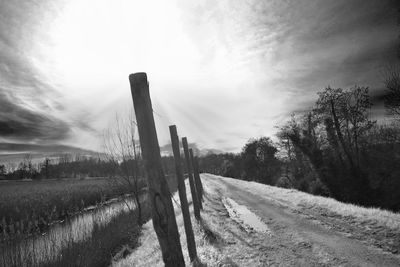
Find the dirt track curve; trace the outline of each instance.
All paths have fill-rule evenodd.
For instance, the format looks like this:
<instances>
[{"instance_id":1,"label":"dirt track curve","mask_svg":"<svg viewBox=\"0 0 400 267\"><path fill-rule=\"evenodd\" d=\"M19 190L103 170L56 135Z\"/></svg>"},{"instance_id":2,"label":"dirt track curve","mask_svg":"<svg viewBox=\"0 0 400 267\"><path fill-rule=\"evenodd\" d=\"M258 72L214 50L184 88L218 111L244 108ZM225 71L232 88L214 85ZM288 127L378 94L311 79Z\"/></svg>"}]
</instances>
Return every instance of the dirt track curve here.
<instances>
[{"instance_id":1,"label":"dirt track curve","mask_svg":"<svg viewBox=\"0 0 400 267\"><path fill-rule=\"evenodd\" d=\"M355 230L345 222L341 223L337 219L322 216L318 214L312 214L312 211L304 211L296 209L278 201L273 201L267 197L254 194L247 189L241 188L230 179L224 179L217 176L202 174L203 183L211 191L207 196L214 204L224 197L229 197L239 204L244 205L260 217L262 221L268 225L272 234L268 236L257 233L250 234L239 227L234 231L230 228L235 223L226 218L225 230L235 232L235 239L225 242L233 246L244 246L243 255L237 255L231 251L232 266L243 266L242 257L257 257L259 266L277 265L282 266L400 266L400 256L373 246L364 240L351 237L351 231ZM229 247L224 249L229 254ZM334 226L340 224L340 229Z\"/></svg>"}]
</instances>

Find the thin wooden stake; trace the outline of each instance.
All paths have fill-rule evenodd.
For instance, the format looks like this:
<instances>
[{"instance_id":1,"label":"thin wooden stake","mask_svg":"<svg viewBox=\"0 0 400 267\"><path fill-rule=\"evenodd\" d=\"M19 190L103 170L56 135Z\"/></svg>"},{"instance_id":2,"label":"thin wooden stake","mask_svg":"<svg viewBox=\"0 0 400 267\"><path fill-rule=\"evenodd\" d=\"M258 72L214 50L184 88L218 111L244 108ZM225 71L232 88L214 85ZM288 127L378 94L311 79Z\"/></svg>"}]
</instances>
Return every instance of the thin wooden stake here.
<instances>
[{"instance_id":1,"label":"thin wooden stake","mask_svg":"<svg viewBox=\"0 0 400 267\"><path fill-rule=\"evenodd\" d=\"M196 183L196 189L198 189L199 194L201 202L202 200L203 202L203 196L204 190L203 192L203 187L199 172L199 168L197 159L198 158L193 156L193 152L191 148L190 150L190 154L192 162L193 168L194 176Z\"/></svg>"},{"instance_id":2,"label":"thin wooden stake","mask_svg":"<svg viewBox=\"0 0 400 267\"><path fill-rule=\"evenodd\" d=\"M182 143L186 160L187 169L189 178L189 183L191 191L192 199L194 210L195 218L200 221L200 211L199 200L195 185L193 174L193 170L191 162L190 157L187 139L188 138L184 137L182 139Z\"/></svg>"},{"instance_id":3,"label":"thin wooden stake","mask_svg":"<svg viewBox=\"0 0 400 267\"><path fill-rule=\"evenodd\" d=\"M187 199L186 190L182 168L181 164L182 164L180 155L179 140L176 125L171 125L173 126L169 126L171 141L175 163L176 174L178 183L178 188L184 224L186 234L187 244L190 259L192 262L197 258L197 254L195 241L190 215L188 203Z\"/></svg>"},{"instance_id":4,"label":"thin wooden stake","mask_svg":"<svg viewBox=\"0 0 400 267\"><path fill-rule=\"evenodd\" d=\"M198 156L195 156L195 164L197 171L199 175L200 184L201 188L202 196L204 196L204 189L201 178L200 173L199 160Z\"/></svg>"},{"instance_id":5,"label":"thin wooden stake","mask_svg":"<svg viewBox=\"0 0 400 267\"><path fill-rule=\"evenodd\" d=\"M129 75L129 79L136 117L145 170L145 174L149 188L148 197L150 201L152 216L153 226L157 235L161 250L163 259L165 266L185 266L175 215L170 193L161 164L160 150L155 126L151 101L149 91L149 87L146 73L137 73Z\"/></svg>"}]
</instances>

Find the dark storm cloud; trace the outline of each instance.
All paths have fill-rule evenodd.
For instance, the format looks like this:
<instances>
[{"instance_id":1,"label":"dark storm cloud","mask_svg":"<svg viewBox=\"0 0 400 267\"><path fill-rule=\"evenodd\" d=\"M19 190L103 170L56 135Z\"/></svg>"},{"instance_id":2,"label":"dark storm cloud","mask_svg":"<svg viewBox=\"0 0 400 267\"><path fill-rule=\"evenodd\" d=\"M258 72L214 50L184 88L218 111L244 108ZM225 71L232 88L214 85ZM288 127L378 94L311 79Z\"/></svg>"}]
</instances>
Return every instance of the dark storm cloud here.
<instances>
[{"instance_id":1,"label":"dark storm cloud","mask_svg":"<svg viewBox=\"0 0 400 267\"><path fill-rule=\"evenodd\" d=\"M398 59L395 56L397 47L397 43L386 43L381 46L367 46L344 58L337 58L337 60L319 62L314 66L312 66L307 70L298 71L292 78L290 82L292 89L300 89L300 93L307 91L320 90L327 86L340 87L348 87L356 85L369 86L374 90L382 89L383 81L381 73L386 66L394 65Z\"/></svg>"},{"instance_id":2,"label":"dark storm cloud","mask_svg":"<svg viewBox=\"0 0 400 267\"><path fill-rule=\"evenodd\" d=\"M49 115L35 111L26 106L25 101L39 109L43 109L46 112L51 112L51 107L46 103L50 103L58 109L62 108L61 104L53 100L56 94L41 73L36 68L33 63L33 59L30 52L34 43L33 37L38 27L38 17L43 14L40 9L41 6L38 1L1 1L0 8L0 123L0 137L9 139L26 141L49 140L61 140L67 137L69 130L68 125L64 122Z\"/></svg>"},{"instance_id":3,"label":"dark storm cloud","mask_svg":"<svg viewBox=\"0 0 400 267\"><path fill-rule=\"evenodd\" d=\"M15 99L0 91L0 137L14 140L27 141L49 141L62 140L68 137L70 130L70 126L65 122L50 115L31 110L25 107Z\"/></svg>"},{"instance_id":4,"label":"dark storm cloud","mask_svg":"<svg viewBox=\"0 0 400 267\"><path fill-rule=\"evenodd\" d=\"M397 21L398 16L399 2L390 0L380 1L374 0L368 1L358 0L356 1L311 1L306 4L299 2L292 7L286 19L287 30L283 32L282 43L287 42L290 49L283 49L277 53L278 60L283 60L289 56L302 59L308 64L305 68L298 71L292 82L293 85L297 85L300 90L310 90L312 86L319 86L325 82L326 87L330 82L334 82L341 86L347 86L358 83L375 87L382 81L377 81L380 69L389 64L393 64L397 60L396 56L399 43L398 36L399 31Z\"/></svg>"},{"instance_id":5,"label":"dark storm cloud","mask_svg":"<svg viewBox=\"0 0 400 267\"><path fill-rule=\"evenodd\" d=\"M26 0L19 0L15 1L0 1L0 139L11 140L21 142L61 141L69 137L72 129L77 128L85 130L91 130L90 126L84 121L82 115L78 120L59 118L60 112L67 113L66 108L63 103L63 96L57 91L52 82L36 64L43 59L41 55L36 48L41 46L47 39L45 28L57 12L57 6L61 2Z\"/></svg>"},{"instance_id":6,"label":"dark storm cloud","mask_svg":"<svg viewBox=\"0 0 400 267\"><path fill-rule=\"evenodd\" d=\"M294 8L291 15L292 22L297 21L303 21L304 25L294 24L301 27L305 25L309 26L309 30L304 32L298 32L298 35L303 37L304 41L318 42L324 39L331 39L337 37L349 36L352 34L359 35L359 33L373 33L374 29L383 27L384 28L391 24L394 26L397 22L397 9L399 6L396 0L357 0L349 1L345 0L333 1L311 1L299 8ZM295 25L293 29L297 29Z\"/></svg>"},{"instance_id":7,"label":"dark storm cloud","mask_svg":"<svg viewBox=\"0 0 400 267\"><path fill-rule=\"evenodd\" d=\"M37 163L42 162L47 158L57 158L65 156L67 154L72 156L77 155L83 155L96 158L104 158L104 154L89 150L65 145L50 144L42 145L33 144L11 143L4 143L0 142L0 164L6 164L4 165L14 164L19 164L28 154L31 158L33 163Z\"/></svg>"},{"instance_id":8,"label":"dark storm cloud","mask_svg":"<svg viewBox=\"0 0 400 267\"><path fill-rule=\"evenodd\" d=\"M50 144L44 145L31 144L11 143L4 143L0 142L0 151L6 151L10 153L25 153L29 152L38 153L58 153L91 154L99 154L95 152L90 150L87 150L70 146L62 145L54 145Z\"/></svg>"}]
</instances>

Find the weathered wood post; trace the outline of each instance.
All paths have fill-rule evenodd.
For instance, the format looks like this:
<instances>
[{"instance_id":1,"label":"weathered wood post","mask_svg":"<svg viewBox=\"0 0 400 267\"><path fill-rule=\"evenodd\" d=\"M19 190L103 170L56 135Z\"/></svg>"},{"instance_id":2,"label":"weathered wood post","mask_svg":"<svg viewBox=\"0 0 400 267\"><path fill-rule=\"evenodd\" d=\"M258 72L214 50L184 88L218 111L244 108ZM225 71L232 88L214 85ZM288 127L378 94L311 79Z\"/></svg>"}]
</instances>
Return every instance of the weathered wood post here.
<instances>
[{"instance_id":1,"label":"weathered wood post","mask_svg":"<svg viewBox=\"0 0 400 267\"><path fill-rule=\"evenodd\" d=\"M176 174L178 183L178 188L181 206L182 213L186 235L187 244L190 260L193 262L197 258L197 254L195 241L190 215L188 203L186 194L186 190L182 168L182 164L180 155L179 140L176 125L171 125L173 126L169 126L171 141L175 163Z\"/></svg>"},{"instance_id":2,"label":"weathered wood post","mask_svg":"<svg viewBox=\"0 0 400 267\"><path fill-rule=\"evenodd\" d=\"M200 175L200 170L198 156L195 156L194 161L197 172L199 176L200 185L201 189L202 197L204 196L204 189Z\"/></svg>"},{"instance_id":3,"label":"weathered wood post","mask_svg":"<svg viewBox=\"0 0 400 267\"><path fill-rule=\"evenodd\" d=\"M148 195L150 202L153 226L157 235L162 253L163 260L166 266L185 266L175 215L170 193L161 164L160 150L155 126L151 101L146 73L136 73L129 75L129 79L136 117L145 170L145 174L149 190Z\"/></svg>"},{"instance_id":4,"label":"weathered wood post","mask_svg":"<svg viewBox=\"0 0 400 267\"><path fill-rule=\"evenodd\" d=\"M194 210L195 218L200 221L200 202L197 193L194 180L192 166L190 158L188 145L187 138L183 136L182 141L182 145L183 145L186 162L189 180L190 189L191 191L192 199Z\"/></svg>"},{"instance_id":5,"label":"weathered wood post","mask_svg":"<svg viewBox=\"0 0 400 267\"><path fill-rule=\"evenodd\" d=\"M189 151L193 168L194 178L196 184L196 188L200 202L201 201L203 200L203 189L200 177L197 163L195 158L193 154L193 150L191 149L189 149ZM202 204L201 207L202 209Z\"/></svg>"}]
</instances>

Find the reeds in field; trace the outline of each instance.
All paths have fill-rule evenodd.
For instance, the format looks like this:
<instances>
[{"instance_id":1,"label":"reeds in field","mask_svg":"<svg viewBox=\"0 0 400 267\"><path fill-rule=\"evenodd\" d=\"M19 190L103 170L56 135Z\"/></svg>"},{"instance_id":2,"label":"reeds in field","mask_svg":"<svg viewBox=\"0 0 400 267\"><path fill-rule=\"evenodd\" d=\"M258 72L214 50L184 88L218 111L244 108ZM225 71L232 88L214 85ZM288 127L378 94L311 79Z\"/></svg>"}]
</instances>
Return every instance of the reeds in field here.
<instances>
[{"instance_id":1,"label":"reeds in field","mask_svg":"<svg viewBox=\"0 0 400 267\"><path fill-rule=\"evenodd\" d=\"M10 184L4 184L0 189L0 212L1 216L0 231L0 240L13 236L18 231L22 234L31 234L38 231L43 233L52 223L64 220L74 214L81 212L86 208L90 206L95 206L112 198L129 193L129 188L122 185L111 184L108 178L103 179L55 181L16 182L10 182Z\"/></svg>"},{"instance_id":2,"label":"reeds in field","mask_svg":"<svg viewBox=\"0 0 400 267\"><path fill-rule=\"evenodd\" d=\"M123 245L129 244L131 246L135 245L140 230L140 226L136 225L136 210L131 208L127 208L126 202L104 208L100 207L90 213L83 215L79 218L75 218L75 221L70 221L53 228L44 235L37 233L30 236L19 234L15 231L12 237L8 232L9 238L3 239L0 245L1 250L0 255L0 266L104 266L110 263L112 255L116 254L117 250ZM150 217L146 212L145 217Z\"/></svg>"}]
</instances>

